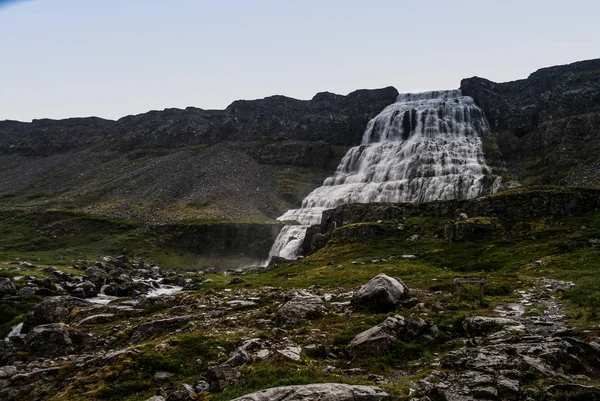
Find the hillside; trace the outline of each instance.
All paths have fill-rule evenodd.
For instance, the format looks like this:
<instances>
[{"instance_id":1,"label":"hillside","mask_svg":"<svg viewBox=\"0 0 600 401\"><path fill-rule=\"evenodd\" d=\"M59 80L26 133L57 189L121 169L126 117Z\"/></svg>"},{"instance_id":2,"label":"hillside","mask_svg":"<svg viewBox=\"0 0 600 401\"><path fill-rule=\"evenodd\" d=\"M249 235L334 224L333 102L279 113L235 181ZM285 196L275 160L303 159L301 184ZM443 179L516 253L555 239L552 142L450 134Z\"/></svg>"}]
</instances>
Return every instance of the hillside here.
<instances>
[{"instance_id":1,"label":"hillside","mask_svg":"<svg viewBox=\"0 0 600 401\"><path fill-rule=\"evenodd\" d=\"M221 219L263 221L277 217L291 206L298 205L303 197L332 173L348 146L359 143L366 123L397 97L397 91L391 87L377 90L360 90L344 96L321 92L308 102L279 96L253 101L236 101L224 110L207 110L195 109L154 111L113 121L96 118L82 118L62 120L36 120L31 123L0 121L0 197L4 206L19 206L37 209L58 208L126 218L139 218L150 224L195 219L216 220Z\"/></svg>"}]
</instances>

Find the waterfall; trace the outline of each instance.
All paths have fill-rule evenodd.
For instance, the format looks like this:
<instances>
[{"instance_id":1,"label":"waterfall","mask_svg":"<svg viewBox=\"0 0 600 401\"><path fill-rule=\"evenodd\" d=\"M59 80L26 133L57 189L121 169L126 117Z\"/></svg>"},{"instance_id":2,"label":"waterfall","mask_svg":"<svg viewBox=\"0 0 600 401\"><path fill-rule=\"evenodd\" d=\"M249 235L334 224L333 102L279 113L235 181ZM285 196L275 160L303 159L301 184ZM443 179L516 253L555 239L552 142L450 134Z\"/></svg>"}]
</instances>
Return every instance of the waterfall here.
<instances>
[{"instance_id":1,"label":"waterfall","mask_svg":"<svg viewBox=\"0 0 600 401\"><path fill-rule=\"evenodd\" d=\"M334 175L326 179L321 187L317 188L304 199L300 209L290 210L277 219L281 221L294 221L298 224L284 227L273 245L269 257L280 256L289 259L296 259L308 227L320 223L322 211L344 204L378 202L424 202L436 200L464 199L494 192L499 184L499 177L493 176L484 159L481 137L489 133L489 126L484 114L475 104L472 98L462 95L460 90L451 90L399 95L396 102L387 107L367 124L361 144L350 149L342 159Z\"/></svg>"}]
</instances>

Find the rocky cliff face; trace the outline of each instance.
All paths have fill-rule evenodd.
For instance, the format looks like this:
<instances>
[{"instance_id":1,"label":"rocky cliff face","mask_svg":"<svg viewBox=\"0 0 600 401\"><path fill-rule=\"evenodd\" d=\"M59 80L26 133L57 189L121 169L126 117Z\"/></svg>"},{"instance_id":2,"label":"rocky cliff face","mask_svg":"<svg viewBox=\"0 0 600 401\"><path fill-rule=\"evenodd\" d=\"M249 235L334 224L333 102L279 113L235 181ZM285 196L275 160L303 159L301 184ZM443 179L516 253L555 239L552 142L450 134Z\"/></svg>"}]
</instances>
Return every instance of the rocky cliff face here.
<instances>
[{"instance_id":1,"label":"rocky cliff face","mask_svg":"<svg viewBox=\"0 0 600 401\"><path fill-rule=\"evenodd\" d=\"M37 208L60 207L116 216L141 218L153 223L164 223L176 220L205 219L263 220L277 216L291 206L297 206L303 197L332 173L347 147L359 143L367 122L395 99L398 93L393 87L375 90L360 90L344 96L327 93L317 94L312 100L304 101L278 96L252 101L236 101L224 110L203 110L194 108L154 111L113 121L96 118L80 118L57 121L49 120L36 120L31 123L8 121L0 122L0 197L5 205L24 205Z\"/></svg>"},{"instance_id":2,"label":"rocky cliff face","mask_svg":"<svg viewBox=\"0 0 600 401\"><path fill-rule=\"evenodd\" d=\"M478 77L465 79L460 83L463 93L474 98L487 115L494 136L487 139L487 156L498 169L506 168L509 180L514 178L524 184L554 184L584 186L600 184L600 165L597 156L600 145L600 58L566 65L540 69L526 79L505 83L497 83Z\"/></svg>"}]
</instances>

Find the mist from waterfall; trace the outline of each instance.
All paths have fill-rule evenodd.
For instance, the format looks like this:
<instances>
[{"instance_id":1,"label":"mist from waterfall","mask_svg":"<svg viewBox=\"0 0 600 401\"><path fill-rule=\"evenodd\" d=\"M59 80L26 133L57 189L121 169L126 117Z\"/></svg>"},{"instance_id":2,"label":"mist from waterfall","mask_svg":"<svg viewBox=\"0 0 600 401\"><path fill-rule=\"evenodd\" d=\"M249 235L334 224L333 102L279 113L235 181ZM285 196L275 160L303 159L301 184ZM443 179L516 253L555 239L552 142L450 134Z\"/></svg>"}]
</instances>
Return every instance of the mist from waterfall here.
<instances>
[{"instance_id":1,"label":"mist from waterfall","mask_svg":"<svg viewBox=\"0 0 600 401\"><path fill-rule=\"evenodd\" d=\"M289 259L296 259L308 227L320 223L323 211L344 204L378 202L424 202L436 200L461 199L471 198L496 191L500 178L492 175L484 159L481 137L489 133L489 126L484 114L475 104L472 98L462 95L459 89L411 94L400 94L396 101L369 122L363 135L362 144L349 149L338 166L335 174L324 181L323 185L312 192L303 200L301 209L291 209L277 219L281 221L294 221L300 224L284 226L271 250L269 257L279 256Z\"/></svg>"}]
</instances>

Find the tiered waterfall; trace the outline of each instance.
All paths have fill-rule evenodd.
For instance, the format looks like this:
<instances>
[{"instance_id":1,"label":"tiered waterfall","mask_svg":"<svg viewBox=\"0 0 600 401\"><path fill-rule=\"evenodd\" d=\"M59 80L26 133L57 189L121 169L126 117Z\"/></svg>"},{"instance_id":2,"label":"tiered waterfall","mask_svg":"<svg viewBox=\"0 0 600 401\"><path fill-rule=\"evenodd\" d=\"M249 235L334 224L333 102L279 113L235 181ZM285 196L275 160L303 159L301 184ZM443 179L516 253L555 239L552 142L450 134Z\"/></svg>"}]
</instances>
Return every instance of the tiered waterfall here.
<instances>
[{"instance_id":1,"label":"tiered waterfall","mask_svg":"<svg viewBox=\"0 0 600 401\"><path fill-rule=\"evenodd\" d=\"M470 198L493 192L499 183L499 178L492 176L490 168L485 164L481 137L489 133L489 126L483 112L475 104L472 98L463 95L458 90L399 95L396 102L386 108L368 123L361 144L350 149L342 159L334 175L326 179L321 187L317 188L304 199L300 209L290 210L277 219L283 221L296 221L298 225L288 225L283 228L272 248L269 257L278 256L290 259L296 259L308 226L320 223L322 211L344 204L376 202L421 202L440 200Z\"/></svg>"}]
</instances>

